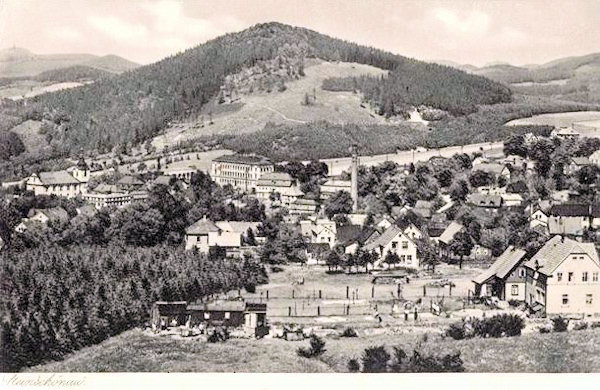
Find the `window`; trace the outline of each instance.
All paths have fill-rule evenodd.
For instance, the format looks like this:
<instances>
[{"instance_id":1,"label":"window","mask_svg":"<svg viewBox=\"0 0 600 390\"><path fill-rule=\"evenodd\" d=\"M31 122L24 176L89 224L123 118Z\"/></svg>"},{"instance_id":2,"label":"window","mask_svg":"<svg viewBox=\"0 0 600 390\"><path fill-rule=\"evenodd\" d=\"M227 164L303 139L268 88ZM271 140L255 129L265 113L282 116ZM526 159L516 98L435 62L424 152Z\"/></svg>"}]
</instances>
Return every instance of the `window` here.
<instances>
[{"instance_id":1,"label":"window","mask_svg":"<svg viewBox=\"0 0 600 390\"><path fill-rule=\"evenodd\" d=\"M402 248L404 249L408 248L408 241L403 241L402 244Z\"/></svg>"},{"instance_id":2,"label":"window","mask_svg":"<svg viewBox=\"0 0 600 390\"><path fill-rule=\"evenodd\" d=\"M392 242L392 249L396 249L397 247L397 242L393 241L395 242Z\"/></svg>"},{"instance_id":3,"label":"window","mask_svg":"<svg viewBox=\"0 0 600 390\"><path fill-rule=\"evenodd\" d=\"M587 282L588 280L588 272L583 272L582 275L582 282Z\"/></svg>"},{"instance_id":4,"label":"window","mask_svg":"<svg viewBox=\"0 0 600 390\"><path fill-rule=\"evenodd\" d=\"M592 281L597 282L598 280L598 272L594 272L592 276Z\"/></svg>"},{"instance_id":5,"label":"window","mask_svg":"<svg viewBox=\"0 0 600 390\"><path fill-rule=\"evenodd\" d=\"M400 257L400 261L403 262L405 262L406 258L406 257L405 255L401 255Z\"/></svg>"},{"instance_id":6,"label":"window","mask_svg":"<svg viewBox=\"0 0 600 390\"><path fill-rule=\"evenodd\" d=\"M518 273L519 277L525 277L525 269L521 268L522 269L519 269Z\"/></svg>"},{"instance_id":7,"label":"window","mask_svg":"<svg viewBox=\"0 0 600 390\"><path fill-rule=\"evenodd\" d=\"M569 300L568 299L568 294L563 294L562 297L562 304L564 305L568 305Z\"/></svg>"},{"instance_id":8,"label":"window","mask_svg":"<svg viewBox=\"0 0 600 390\"><path fill-rule=\"evenodd\" d=\"M563 276L562 272L558 272L557 275L557 280L558 282L562 281L562 276Z\"/></svg>"},{"instance_id":9,"label":"window","mask_svg":"<svg viewBox=\"0 0 600 390\"><path fill-rule=\"evenodd\" d=\"M210 320L210 313L206 312L204 314L204 319L208 320L209 318Z\"/></svg>"},{"instance_id":10,"label":"window","mask_svg":"<svg viewBox=\"0 0 600 390\"><path fill-rule=\"evenodd\" d=\"M412 255L407 255L407 261L410 263L412 260Z\"/></svg>"},{"instance_id":11,"label":"window","mask_svg":"<svg viewBox=\"0 0 600 390\"><path fill-rule=\"evenodd\" d=\"M230 312L225 312L225 319L230 319Z\"/></svg>"},{"instance_id":12,"label":"window","mask_svg":"<svg viewBox=\"0 0 600 390\"><path fill-rule=\"evenodd\" d=\"M592 294L586 294L586 304L591 305L593 301L593 298Z\"/></svg>"},{"instance_id":13,"label":"window","mask_svg":"<svg viewBox=\"0 0 600 390\"><path fill-rule=\"evenodd\" d=\"M512 285L511 288L511 295L515 296L519 294L519 286L517 285Z\"/></svg>"},{"instance_id":14,"label":"window","mask_svg":"<svg viewBox=\"0 0 600 390\"><path fill-rule=\"evenodd\" d=\"M571 282L573 278L573 272L569 272L568 275L568 281Z\"/></svg>"}]
</instances>

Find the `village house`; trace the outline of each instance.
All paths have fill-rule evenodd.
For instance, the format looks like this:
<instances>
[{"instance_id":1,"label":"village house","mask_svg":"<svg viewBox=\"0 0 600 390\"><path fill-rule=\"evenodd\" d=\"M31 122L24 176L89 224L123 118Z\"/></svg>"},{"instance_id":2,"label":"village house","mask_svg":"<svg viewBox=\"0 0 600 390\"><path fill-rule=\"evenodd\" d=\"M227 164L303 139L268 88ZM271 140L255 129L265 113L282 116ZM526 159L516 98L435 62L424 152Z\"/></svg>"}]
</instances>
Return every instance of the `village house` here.
<instances>
[{"instance_id":1,"label":"village house","mask_svg":"<svg viewBox=\"0 0 600 390\"><path fill-rule=\"evenodd\" d=\"M580 194L576 191L568 189L564 190L557 190L552 192L551 195L551 199L555 202L560 203L564 203L570 201L574 201L578 199Z\"/></svg>"},{"instance_id":2,"label":"village house","mask_svg":"<svg viewBox=\"0 0 600 390\"><path fill-rule=\"evenodd\" d=\"M375 252L379 258L374 264L374 268L380 267L388 254L393 253L397 255L400 260L398 266L417 269L420 265L419 259L417 253L417 245L413 240L405 235L400 227L393 225L387 229L378 237L372 242L364 246L364 250Z\"/></svg>"},{"instance_id":3,"label":"village house","mask_svg":"<svg viewBox=\"0 0 600 390\"><path fill-rule=\"evenodd\" d=\"M433 202L429 201L421 200L417 200L414 207L411 210L417 215L422 218L426 219L431 218L432 214Z\"/></svg>"},{"instance_id":4,"label":"village house","mask_svg":"<svg viewBox=\"0 0 600 390\"><path fill-rule=\"evenodd\" d=\"M389 216L383 216L375 221L373 225L375 228L382 231L388 228L394 224L394 219Z\"/></svg>"},{"instance_id":5,"label":"village house","mask_svg":"<svg viewBox=\"0 0 600 390\"><path fill-rule=\"evenodd\" d=\"M257 182L256 189L256 197L265 203L273 199L278 200L282 206L289 208L292 203L304 196L304 194L297 185L296 180L291 177L288 173L280 172L265 173Z\"/></svg>"},{"instance_id":6,"label":"village house","mask_svg":"<svg viewBox=\"0 0 600 390\"><path fill-rule=\"evenodd\" d=\"M89 180L89 170L84 160L80 160L76 166L67 170L48 172L33 173L26 181L26 190L33 191L35 195L53 195L70 198L74 197L85 192L87 183Z\"/></svg>"},{"instance_id":7,"label":"village house","mask_svg":"<svg viewBox=\"0 0 600 390\"><path fill-rule=\"evenodd\" d=\"M232 300L230 301L218 301L203 303L188 303L184 301L171 302L159 301L154 303L151 310L151 326L156 330L180 326L195 327L199 326L210 327L242 328L247 335L255 337L262 337L268 333L269 329L267 321L267 303L253 303L240 300Z\"/></svg>"},{"instance_id":8,"label":"village house","mask_svg":"<svg viewBox=\"0 0 600 390\"><path fill-rule=\"evenodd\" d=\"M570 175L575 173L584 167L593 165L591 161L586 157L572 157L570 160L569 164L565 167L565 173Z\"/></svg>"},{"instance_id":9,"label":"village house","mask_svg":"<svg viewBox=\"0 0 600 390\"><path fill-rule=\"evenodd\" d=\"M238 256L242 245L242 234L239 232L222 230L217 224L209 220L204 215L204 217L186 229L185 246L186 250L196 249L201 253L208 254L211 248L220 248L224 250L227 256Z\"/></svg>"},{"instance_id":10,"label":"village house","mask_svg":"<svg viewBox=\"0 0 600 390\"><path fill-rule=\"evenodd\" d=\"M510 183L506 186L506 193L514 193L524 195L522 194L527 194L529 191L527 184L522 180L519 180L514 182Z\"/></svg>"},{"instance_id":11,"label":"village house","mask_svg":"<svg viewBox=\"0 0 600 390\"><path fill-rule=\"evenodd\" d=\"M551 133L551 137L559 138L564 139L573 139L577 138L581 135L571 127L561 127L559 128L555 128Z\"/></svg>"},{"instance_id":12,"label":"village house","mask_svg":"<svg viewBox=\"0 0 600 390\"><path fill-rule=\"evenodd\" d=\"M222 156L217 158L212 161L211 172L211 176L216 183L221 186L230 185L234 188L247 192L254 192L259 179L265 174L274 172L274 165L266 158L261 156L236 154Z\"/></svg>"},{"instance_id":13,"label":"village house","mask_svg":"<svg viewBox=\"0 0 600 390\"><path fill-rule=\"evenodd\" d=\"M138 201L144 200L148 198L148 192L144 191L130 191L122 190L119 185L112 185L101 183L92 190L84 193L81 196L84 201L92 205L97 209L101 209L107 207L115 207L119 208L124 207Z\"/></svg>"},{"instance_id":14,"label":"village house","mask_svg":"<svg viewBox=\"0 0 600 390\"><path fill-rule=\"evenodd\" d=\"M464 226L458 222L452 221L443 231L438 238L436 233L430 230L430 234L436 234L430 236L432 240L438 244L439 251L441 256L449 256L448 248L449 244L454 238L456 234L464 229Z\"/></svg>"},{"instance_id":15,"label":"village house","mask_svg":"<svg viewBox=\"0 0 600 390\"><path fill-rule=\"evenodd\" d=\"M339 191L343 191L351 193L351 181L349 180L330 179L323 183L320 187L320 194L322 199L326 199L335 193Z\"/></svg>"},{"instance_id":16,"label":"village house","mask_svg":"<svg viewBox=\"0 0 600 390\"><path fill-rule=\"evenodd\" d=\"M503 201L502 196L498 195L487 195L474 193L468 196L468 203L476 207L480 207L484 208L495 209L502 207Z\"/></svg>"},{"instance_id":17,"label":"village house","mask_svg":"<svg viewBox=\"0 0 600 390\"><path fill-rule=\"evenodd\" d=\"M242 240L246 240L248 238L249 230L251 230L254 236L257 243L264 242L265 238L260 236L259 230L260 222L234 221L216 221L215 225L224 232L231 232L238 233L242 236Z\"/></svg>"},{"instance_id":18,"label":"village house","mask_svg":"<svg viewBox=\"0 0 600 390\"><path fill-rule=\"evenodd\" d=\"M600 204L567 203L565 204L553 205L548 212L548 228L550 234L582 235L586 229L592 228L596 229L600 227Z\"/></svg>"},{"instance_id":19,"label":"village house","mask_svg":"<svg viewBox=\"0 0 600 390\"><path fill-rule=\"evenodd\" d=\"M494 185L490 185L492 186L481 186L476 188L476 192L483 195L501 195L505 194L507 190L506 187L501 187Z\"/></svg>"},{"instance_id":20,"label":"village house","mask_svg":"<svg viewBox=\"0 0 600 390\"><path fill-rule=\"evenodd\" d=\"M589 157L590 162L595 165L598 166L600 166L600 150L596 150L598 151L593 152Z\"/></svg>"},{"instance_id":21,"label":"village house","mask_svg":"<svg viewBox=\"0 0 600 390\"><path fill-rule=\"evenodd\" d=\"M481 163L479 164L473 164L472 172L481 171L487 172L497 179L501 176L505 177L506 180L509 181L511 176L510 175L510 171L505 165L496 163Z\"/></svg>"},{"instance_id":22,"label":"village house","mask_svg":"<svg viewBox=\"0 0 600 390\"><path fill-rule=\"evenodd\" d=\"M549 215L549 211L552 205L551 205L550 201L544 200L540 200L529 206L528 205L529 217L529 227L546 235L549 232L548 227Z\"/></svg>"},{"instance_id":23,"label":"village house","mask_svg":"<svg viewBox=\"0 0 600 390\"><path fill-rule=\"evenodd\" d=\"M66 210L61 207L54 207L56 208L38 209L31 209L28 214L28 218L24 218L15 228L14 230L20 233L24 232L30 227L35 224L43 225L54 224L64 224L70 221L70 217Z\"/></svg>"},{"instance_id":24,"label":"village house","mask_svg":"<svg viewBox=\"0 0 600 390\"><path fill-rule=\"evenodd\" d=\"M475 244L472 249L469 258L473 260L479 261L486 260L490 259L492 257L492 253L491 249L488 248L478 244Z\"/></svg>"},{"instance_id":25,"label":"village house","mask_svg":"<svg viewBox=\"0 0 600 390\"><path fill-rule=\"evenodd\" d=\"M517 249L510 245L496 260L490 267L473 279L475 287L474 292L475 296L486 297L496 297L502 300L510 300L525 301L525 292L526 272L523 264L526 254L525 250Z\"/></svg>"},{"instance_id":26,"label":"village house","mask_svg":"<svg viewBox=\"0 0 600 390\"><path fill-rule=\"evenodd\" d=\"M291 202L288 208L289 215L298 215L302 216L303 215L308 216L315 215L319 209L319 202L313 199L303 197Z\"/></svg>"},{"instance_id":27,"label":"village house","mask_svg":"<svg viewBox=\"0 0 600 390\"><path fill-rule=\"evenodd\" d=\"M311 243L328 243L331 249L336 245L337 232L337 227L335 222L328 219L323 219L312 218L300 221L301 233L303 237L307 239Z\"/></svg>"},{"instance_id":28,"label":"village house","mask_svg":"<svg viewBox=\"0 0 600 390\"><path fill-rule=\"evenodd\" d=\"M173 177L181 181L189 184L193 175L198 172L197 168L193 166L186 167L169 167L163 170L163 174L166 176Z\"/></svg>"},{"instance_id":29,"label":"village house","mask_svg":"<svg viewBox=\"0 0 600 390\"><path fill-rule=\"evenodd\" d=\"M523 198L520 194L516 193L506 193L501 195L502 201L502 205L505 207L516 207L521 206L523 202Z\"/></svg>"},{"instance_id":30,"label":"village house","mask_svg":"<svg viewBox=\"0 0 600 390\"><path fill-rule=\"evenodd\" d=\"M142 189L144 182L137 178L130 175L126 175L117 181L116 185L119 191L134 191Z\"/></svg>"},{"instance_id":31,"label":"village house","mask_svg":"<svg viewBox=\"0 0 600 390\"><path fill-rule=\"evenodd\" d=\"M594 243L583 243L557 235L550 239L532 258L525 262L526 272L526 302L534 308L544 310L549 315L558 314L567 315L571 314L586 315L600 314L600 283L598 275L600 274L600 261Z\"/></svg>"},{"instance_id":32,"label":"village house","mask_svg":"<svg viewBox=\"0 0 600 390\"><path fill-rule=\"evenodd\" d=\"M374 228L364 228L359 231L355 231L353 235L346 235L346 237L339 237L340 240L339 243L344 249L344 253L349 254L355 254L359 248L362 248L367 245L375 241L378 237L382 236L380 232Z\"/></svg>"}]
</instances>

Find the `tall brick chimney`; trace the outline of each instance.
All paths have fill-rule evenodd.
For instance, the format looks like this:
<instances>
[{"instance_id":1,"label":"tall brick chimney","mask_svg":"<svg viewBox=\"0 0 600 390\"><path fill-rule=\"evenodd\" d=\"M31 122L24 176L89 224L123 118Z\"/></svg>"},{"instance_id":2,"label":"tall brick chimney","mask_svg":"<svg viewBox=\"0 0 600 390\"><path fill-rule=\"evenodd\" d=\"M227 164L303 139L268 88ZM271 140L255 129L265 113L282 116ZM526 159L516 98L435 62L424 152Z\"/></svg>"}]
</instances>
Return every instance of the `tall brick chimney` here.
<instances>
[{"instance_id":1,"label":"tall brick chimney","mask_svg":"<svg viewBox=\"0 0 600 390\"><path fill-rule=\"evenodd\" d=\"M358 145L354 143L351 148L352 157L351 174L351 195L353 203L352 210L355 214L358 210L358 151L357 153Z\"/></svg>"}]
</instances>

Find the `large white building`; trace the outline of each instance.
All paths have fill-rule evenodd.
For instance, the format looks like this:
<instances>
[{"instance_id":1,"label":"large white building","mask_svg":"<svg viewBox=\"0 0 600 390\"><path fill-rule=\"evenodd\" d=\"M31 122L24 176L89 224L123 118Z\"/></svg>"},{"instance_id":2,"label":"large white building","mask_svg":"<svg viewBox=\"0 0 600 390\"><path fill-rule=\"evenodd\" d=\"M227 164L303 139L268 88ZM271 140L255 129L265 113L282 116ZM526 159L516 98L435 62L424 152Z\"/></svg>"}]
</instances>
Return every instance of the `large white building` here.
<instances>
[{"instance_id":1,"label":"large white building","mask_svg":"<svg viewBox=\"0 0 600 390\"><path fill-rule=\"evenodd\" d=\"M76 165L67 170L48 172L33 173L26 181L26 190L33 191L35 195L54 195L63 197L72 198L86 191L87 182L89 181L89 169L86 163L82 159Z\"/></svg>"},{"instance_id":2,"label":"large white building","mask_svg":"<svg viewBox=\"0 0 600 390\"><path fill-rule=\"evenodd\" d=\"M248 192L255 192L258 180L265 174L274 172L274 165L265 157L253 155L242 155L236 154L222 156L217 158L212 161L211 172L211 176L216 183L222 186L229 185L237 189Z\"/></svg>"}]
</instances>

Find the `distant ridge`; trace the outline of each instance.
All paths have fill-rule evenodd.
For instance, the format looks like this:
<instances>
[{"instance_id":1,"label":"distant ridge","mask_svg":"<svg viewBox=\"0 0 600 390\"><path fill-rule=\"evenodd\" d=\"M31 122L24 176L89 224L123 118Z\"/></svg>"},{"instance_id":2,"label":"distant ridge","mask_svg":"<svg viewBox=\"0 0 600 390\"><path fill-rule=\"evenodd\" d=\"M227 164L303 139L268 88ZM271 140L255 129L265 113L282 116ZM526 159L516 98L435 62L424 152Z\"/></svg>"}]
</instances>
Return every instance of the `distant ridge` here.
<instances>
[{"instance_id":1,"label":"distant ridge","mask_svg":"<svg viewBox=\"0 0 600 390\"><path fill-rule=\"evenodd\" d=\"M84 53L58 54L45 54L47 55L36 54L24 48L16 47L0 49L0 78L5 77L33 77L47 71L70 67L77 65L81 65L106 71L113 73L120 73L140 66L136 63L115 55L98 56Z\"/></svg>"}]
</instances>

